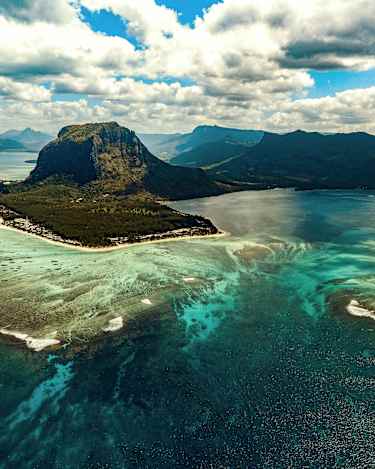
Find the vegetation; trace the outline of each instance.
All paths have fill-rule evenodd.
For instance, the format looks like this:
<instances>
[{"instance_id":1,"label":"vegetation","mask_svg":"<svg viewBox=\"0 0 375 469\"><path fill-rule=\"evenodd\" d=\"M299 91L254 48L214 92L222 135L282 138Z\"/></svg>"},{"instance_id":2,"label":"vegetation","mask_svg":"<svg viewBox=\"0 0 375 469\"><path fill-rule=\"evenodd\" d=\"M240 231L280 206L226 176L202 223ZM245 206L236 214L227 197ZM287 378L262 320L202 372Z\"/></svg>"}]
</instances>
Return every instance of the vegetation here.
<instances>
[{"instance_id":1,"label":"vegetation","mask_svg":"<svg viewBox=\"0 0 375 469\"><path fill-rule=\"evenodd\" d=\"M52 177L69 178L76 183L82 186L89 186L105 193L126 195L147 192L161 198L180 199L216 195L222 192L215 182L210 179L203 170L195 168L183 168L167 164L152 155L133 132L113 122L108 122L64 127L59 133L57 139L49 143L40 153L37 165L27 182L33 184L41 182Z\"/></svg>"},{"instance_id":2,"label":"vegetation","mask_svg":"<svg viewBox=\"0 0 375 469\"><path fill-rule=\"evenodd\" d=\"M134 196L123 197L100 193L73 185L50 183L33 187L28 190L14 190L6 194L0 194L0 204L4 205L34 222L43 226L66 239L75 240L86 246L105 246L111 244L110 238L127 237L130 242L135 241L146 235L155 234L155 235L182 228L203 228L214 233L216 229L208 220L198 217L182 214L168 207L161 205L145 194L138 194Z\"/></svg>"},{"instance_id":3,"label":"vegetation","mask_svg":"<svg viewBox=\"0 0 375 469\"><path fill-rule=\"evenodd\" d=\"M190 234L209 234L218 232L211 222L203 218L182 214L157 202L156 198L178 199L223 193L222 185L214 183L201 169L187 169L170 165L152 155L133 132L114 122L67 126L60 130L57 138L44 147L39 155L36 167L24 183L0 186L0 212L8 225L58 241L77 242L86 246L103 246L149 239ZM29 135L31 131L27 129L22 133ZM172 234L176 230L184 231Z\"/></svg>"},{"instance_id":4,"label":"vegetation","mask_svg":"<svg viewBox=\"0 0 375 469\"><path fill-rule=\"evenodd\" d=\"M363 133L325 135L298 131L284 135L267 133L260 143L240 154L210 168L209 172L213 178L244 183L252 183L283 187L294 187L302 189L323 188L333 189L340 188L375 188L375 136Z\"/></svg>"},{"instance_id":5,"label":"vegetation","mask_svg":"<svg viewBox=\"0 0 375 469\"><path fill-rule=\"evenodd\" d=\"M233 142L241 143L249 146L254 145L262 139L263 135L262 131L227 128L216 126L203 125L195 128L192 133L184 134L142 134L141 138L151 152L157 156L167 161L171 160L184 152L194 150L198 147L207 143L219 142L230 139Z\"/></svg>"},{"instance_id":6,"label":"vegetation","mask_svg":"<svg viewBox=\"0 0 375 469\"><path fill-rule=\"evenodd\" d=\"M199 167L205 169L209 169L212 165L216 165L224 163L230 158L237 157L246 152L250 145L229 140L223 140L221 141L206 143L192 149L192 150L184 152L171 160L171 164L179 165L189 167Z\"/></svg>"}]
</instances>

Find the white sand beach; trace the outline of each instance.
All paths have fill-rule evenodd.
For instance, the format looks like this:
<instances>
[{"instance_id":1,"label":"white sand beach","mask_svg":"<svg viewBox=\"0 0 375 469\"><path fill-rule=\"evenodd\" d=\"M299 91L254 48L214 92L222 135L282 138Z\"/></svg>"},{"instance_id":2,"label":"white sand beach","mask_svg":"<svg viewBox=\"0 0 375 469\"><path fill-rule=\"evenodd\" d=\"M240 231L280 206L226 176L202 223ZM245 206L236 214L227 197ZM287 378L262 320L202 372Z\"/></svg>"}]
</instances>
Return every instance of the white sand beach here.
<instances>
[{"instance_id":1,"label":"white sand beach","mask_svg":"<svg viewBox=\"0 0 375 469\"><path fill-rule=\"evenodd\" d=\"M5 328L0 329L0 334L3 335L12 337L20 341L25 342L26 346L30 349L34 351L39 352L47 348L52 346L61 344L61 341L54 338L34 338L28 335L17 331L13 331ZM51 335L55 335L55 333Z\"/></svg>"},{"instance_id":2,"label":"white sand beach","mask_svg":"<svg viewBox=\"0 0 375 469\"><path fill-rule=\"evenodd\" d=\"M53 240L47 237L42 236L12 227L11 227L0 222L0 229L13 231L24 235L33 237L57 246L89 253L106 253L135 246L151 244L156 244L175 241L185 241L210 238L217 238L229 236L227 232L220 230L216 234L202 235L182 235L174 236L153 240L148 240L131 243L125 243L113 246L103 247L89 247L71 244Z\"/></svg>"}]
</instances>

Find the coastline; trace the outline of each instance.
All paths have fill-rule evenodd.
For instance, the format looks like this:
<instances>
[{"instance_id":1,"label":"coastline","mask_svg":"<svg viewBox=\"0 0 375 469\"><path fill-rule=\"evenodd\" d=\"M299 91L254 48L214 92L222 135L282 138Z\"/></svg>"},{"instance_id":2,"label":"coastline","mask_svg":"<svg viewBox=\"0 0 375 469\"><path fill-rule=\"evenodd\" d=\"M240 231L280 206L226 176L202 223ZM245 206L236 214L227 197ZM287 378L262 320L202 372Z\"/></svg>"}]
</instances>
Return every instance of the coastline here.
<instances>
[{"instance_id":1,"label":"coastline","mask_svg":"<svg viewBox=\"0 0 375 469\"><path fill-rule=\"evenodd\" d=\"M157 244L166 242L201 239L225 237L230 234L218 228L218 232L214 234L198 235L184 235L168 236L159 239L139 241L131 243L128 242L112 246L95 247L83 246L69 243L65 243L62 241L56 241L44 236L33 233L6 225L0 222L0 229L16 232L28 236L44 241L53 245L87 253L106 253L135 246L153 244Z\"/></svg>"}]
</instances>

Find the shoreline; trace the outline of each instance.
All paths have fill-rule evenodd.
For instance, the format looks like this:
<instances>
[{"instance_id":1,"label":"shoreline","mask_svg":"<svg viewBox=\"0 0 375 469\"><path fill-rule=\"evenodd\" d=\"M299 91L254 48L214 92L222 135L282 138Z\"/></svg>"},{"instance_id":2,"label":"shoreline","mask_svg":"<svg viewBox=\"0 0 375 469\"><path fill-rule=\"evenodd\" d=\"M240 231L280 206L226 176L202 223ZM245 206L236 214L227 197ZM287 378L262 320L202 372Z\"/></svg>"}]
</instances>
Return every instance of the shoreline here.
<instances>
[{"instance_id":1,"label":"shoreline","mask_svg":"<svg viewBox=\"0 0 375 469\"><path fill-rule=\"evenodd\" d=\"M51 336L42 338L35 338L25 333L22 333L18 331L12 330L5 328L0 328L0 336L4 336L10 338L8 339L20 343L24 343L27 348L35 352L42 352L47 348L60 346L62 345L61 341ZM56 336L57 331L51 335Z\"/></svg>"},{"instance_id":2,"label":"shoreline","mask_svg":"<svg viewBox=\"0 0 375 469\"><path fill-rule=\"evenodd\" d=\"M11 231L38 239L44 241L53 245L82 252L91 253L106 253L131 247L136 246L152 244L157 244L166 242L201 239L226 237L230 234L218 228L218 233L214 234L198 235L180 235L151 240L147 240L130 243L125 243L117 245L111 246L94 247L82 246L53 240L47 237L16 228L0 223L0 229Z\"/></svg>"}]
</instances>

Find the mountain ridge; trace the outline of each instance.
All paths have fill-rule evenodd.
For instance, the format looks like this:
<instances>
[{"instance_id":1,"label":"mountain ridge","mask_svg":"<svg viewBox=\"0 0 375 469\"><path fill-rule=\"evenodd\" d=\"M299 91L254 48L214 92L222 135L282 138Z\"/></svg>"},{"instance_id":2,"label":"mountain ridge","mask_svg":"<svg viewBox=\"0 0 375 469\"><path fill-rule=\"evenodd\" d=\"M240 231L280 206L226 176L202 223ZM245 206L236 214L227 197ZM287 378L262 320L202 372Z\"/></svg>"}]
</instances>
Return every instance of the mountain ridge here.
<instances>
[{"instance_id":1,"label":"mountain ridge","mask_svg":"<svg viewBox=\"0 0 375 469\"><path fill-rule=\"evenodd\" d=\"M28 151L26 147L21 143L15 140L13 140L9 138L0 138L0 152L11 151Z\"/></svg>"},{"instance_id":2,"label":"mountain ridge","mask_svg":"<svg viewBox=\"0 0 375 469\"><path fill-rule=\"evenodd\" d=\"M262 141L252 147L247 149L245 153L208 171L213 177L239 181L245 183L263 183L281 187L314 188L353 188L362 187L375 188L375 136L362 132L358 132L327 135L316 132L307 132L299 130L285 134L278 134L265 132Z\"/></svg>"},{"instance_id":3,"label":"mountain ridge","mask_svg":"<svg viewBox=\"0 0 375 469\"><path fill-rule=\"evenodd\" d=\"M42 182L50 178L66 178L79 185L88 185L97 190L125 195L140 192L146 192L158 197L171 199L190 198L219 194L224 191L200 169L194 168L184 168L170 165L154 156L141 141L134 132L114 122L100 123L68 126L61 129L56 139L46 145L40 152L37 164L27 180L27 184L34 184Z\"/></svg>"},{"instance_id":4,"label":"mountain ridge","mask_svg":"<svg viewBox=\"0 0 375 469\"><path fill-rule=\"evenodd\" d=\"M258 143L263 135L263 131L247 129L241 129L222 127L214 125L201 125L194 128L192 132L183 134L179 133L175 134L140 134L140 136L149 146L152 153L166 161L170 161L182 153L187 151L191 151L198 146L211 142L220 141L224 139L231 139L231 140L244 143L245 142L249 145Z\"/></svg>"},{"instance_id":5,"label":"mountain ridge","mask_svg":"<svg viewBox=\"0 0 375 469\"><path fill-rule=\"evenodd\" d=\"M18 142L23 145L26 151L33 151L37 152L41 150L42 147L52 139L52 136L46 133L32 129L29 127L22 130L18 130L12 129L4 132L0 134L0 140L10 139Z\"/></svg>"},{"instance_id":6,"label":"mountain ridge","mask_svg":"<svg viewBox=\"0 0 375 469\"><path fill-rule=\"evenodd\" d=\"M171 160L170 161L171 164L189 167L198 167L206 169L212 165L221 163L231 157L237 156L245 151L248 147L247 145L228 139L205 143L198 146L191 150L183 152L178 155Z\"/></svg>"}]
</instances>

